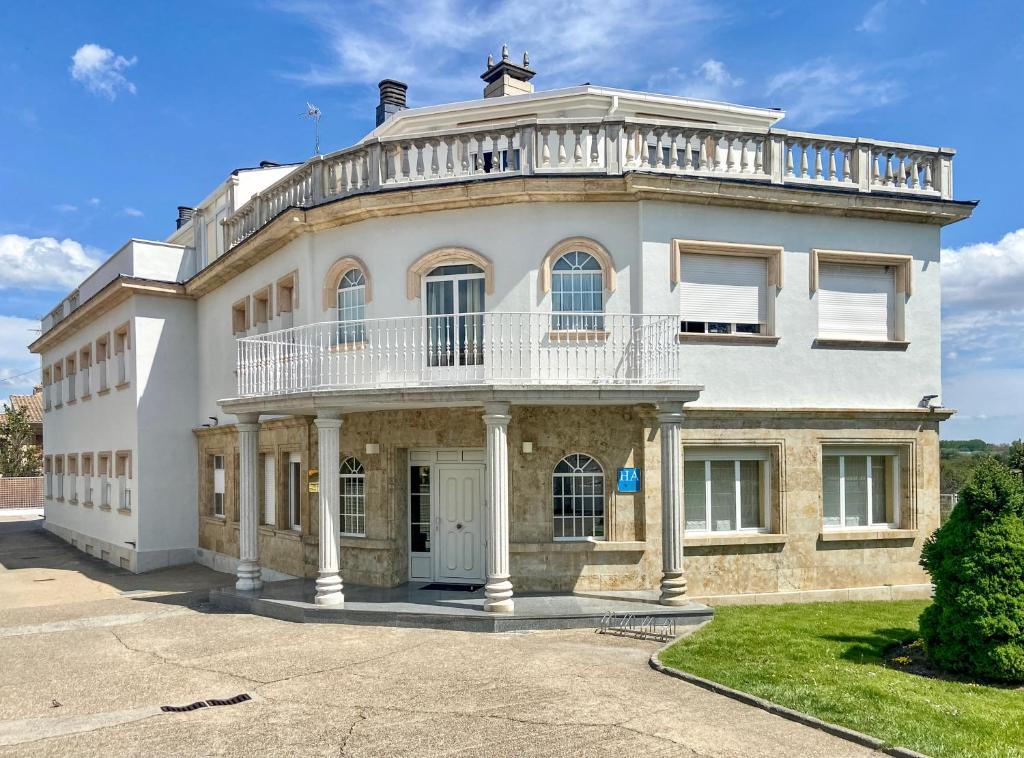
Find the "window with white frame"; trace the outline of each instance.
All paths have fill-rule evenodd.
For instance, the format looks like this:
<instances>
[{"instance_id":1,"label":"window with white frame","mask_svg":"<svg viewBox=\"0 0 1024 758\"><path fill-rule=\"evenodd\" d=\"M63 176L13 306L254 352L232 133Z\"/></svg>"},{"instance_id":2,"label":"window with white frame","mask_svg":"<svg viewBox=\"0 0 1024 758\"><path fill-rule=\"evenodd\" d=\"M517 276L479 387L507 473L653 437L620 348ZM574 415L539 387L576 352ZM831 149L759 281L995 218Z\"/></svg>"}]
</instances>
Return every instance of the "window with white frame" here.
<instances>
[{"instance_id":1,"label":"window with white frame","mask_svg":"<svg viewBox=\"0 0 1024 758\"><path fill-rule=\"evenodd\" d=\"M118 509L125 511L130 511L132 506L132 496L129 487L129 480L132 478L131 473L131 454L127 451L123 451L115 453L115 473L118 485Z\"/></svg>"},{"instance_id":2,"label":"window with white frame","mask_svg":"<svg viewBox=\"0 0 1024 758\"><path fill-rule=\"evenodd\" d=\"M761 257L729 255L696 254L683 252L679 263L681 332L716 334L766 334L768 322L768 259Z\"/></svg>"},{"instance_id":3,"label":"window with white frame","mask_svg":"<svg viewBox=\"0 0 1024 758\"><path fill-rule=\"evenodd\" d=\"M218 454L212 456L213 488L213 512L216 517L225 517L225 460L224 455Z\"/></svg>"},{"instance_id":4,"label":"window with white frame","mask_svg":"<svg viewBox=\"0 0 1024 758\"><path fill-rule=\"evenodd\" d=\"M604 329L604 275L600 262L593 256L580 250L566 253L557 259L552 267L551 278L552 306L552 329L558 331L589 331Z\"/></svg>"},{"instance_id":5,"label":"window with white frame","mask_svg":"<svg viewBox=\"0 0 1024 758\"><path fill-rule=\"evenodd\" d=\"M44 475L45 497L47 499L52 499L53 495L53 460L52 456L44 456Z\"/></svg>"},{"instance_id":6,"label":"window with white frame","mask_svg":"<svg viewBox=\"0 0 1024 758\"><path fill-rule=\"evenodd\" d=\"M67 489L67 498L70 503L78 503L77 490L78 460L78 454L71 454L66 457L67 475L68 480Z\"/></svg>"},{"instance_id":7,"label":"window with white frame","mask_svg":"<svg viewBox=\"0 0 1024 758\"><path fill-rule=\"evenodd\" d=\"M338 338L340 344L350 344L364 341L365 297L366 288L364 274L359 268L352 268L345 273L340 280L337 292L337 318L340 323Z\"/></svg>"},{"instance_id":8,"label":"window with white frame","mask_svg":"<svg viewBox=\"0 0 1024 758\"><path fill-rule=\"evenodd\" d=\"M56 486L56 500L64 500L64 455L56 455L54 458L54 474Z\"/></svg>"},{"instance_id":9,"label":"window with white frame","mask_svg":"<svg viewBox=\"0 0 1024 758\"><path fill-rule=\"evenodd\" d=\"M822 487L823 523L826 528L882 527L897 526L899 517L899 457L895 449L879 448L824 448L822 463Z\"/></svg>"},{"instance_id":10,"label":"window with white frame","mask_svg":"<svg viewBox=\"0 0 1024 758\"><path fill-rule=\"evenodd\" d=\"M684 508L685 532L724 532L765 530L768 524L769 486L768 451L723 449L684 449Z\"/></svg>"},{"instance_id":11,"label":"window with white frame","mask_svg":"<svg viewBox=\"0 0 1024 758\"><path fill-rule=\"evenodd\" d=\"M818 336L822 338L876 341L895 340L895 271L893 266L829 263L824 261L819 267L817 292L818 308Z\"/></svg>"},{"instance_id":12,"label":"window with white frame","mask_svg":"<svg viewBox=\"0 0 1024 758\"><path fill-rule=\"evenodd\" d=\"M296 531L301 531L301 499L302 495L301 484L301 453L290 453L288 463L288 512L289 528Z\"/></svg>"},{"instance_id":13,"label":"window with white frame","mask_svg":"<svg viewBox=\"0 0 1024 758\"><path fill-rule=\"evenodd\" d=\"M340 463L340 480L339 484L341 533L348 536L365 536L365 472L363 466L359 460L353 457L344 457Z\"/></svg>"},{"instance_id":14,"label":"window with white frame","mask_svg":"<svg viewBox=\"0 0 1024 758\"><path fill-rule=\"evenodd\" d=\"M605 539L605 490L603 469L596 460L585 454L574 453L565 457L555 466L553 476L553 489L554 538L558 540Z\"/></svg>"},{"instance_id":15,"label":"window with white frame","mask_svg":"<svg viewBox=\"0 0 1024 758\"><path fill-rule=\"evenodd\" d=\"M69 403L73 402L77 399L76 388L76 375L77 377L76 362L74 356L69 356L65 361L65 372L67 388L67 400Z\"/></svg>"}]
</instances>

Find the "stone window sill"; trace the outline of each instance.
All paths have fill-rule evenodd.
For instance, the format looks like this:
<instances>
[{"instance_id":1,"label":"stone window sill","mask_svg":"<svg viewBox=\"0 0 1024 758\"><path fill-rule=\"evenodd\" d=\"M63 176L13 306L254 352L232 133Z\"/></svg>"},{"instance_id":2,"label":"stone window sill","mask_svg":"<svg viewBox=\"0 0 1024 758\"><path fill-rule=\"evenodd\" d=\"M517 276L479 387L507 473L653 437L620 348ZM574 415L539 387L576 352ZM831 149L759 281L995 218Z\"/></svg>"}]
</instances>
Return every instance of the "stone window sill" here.
<instances>
[{"instance_id":1,"label":"stone window sill","mask_svg":"<svg viewBox=\"0 0 1024 758\"><path fill-rule=\"evenodd\" d=\"M72 399L67 401L66 405L69 406L75 405L78 401L76 399Z\"/></svg>"},{"instance_id":2,"label":"stone window sill","mask_svg":"<svg viewBox=\"0 0 1024 758\"><path fill-rule=\"evenodd\" d=\"M893 340L886 341L876 340L865 340L830 338L819 338L815 339L812 346L818 348L854 349L875 350L905 351L909 346L910 342Z\"/></svg>"},{"instance_id":3,"label":"stone window sill","mask_svg":"<svg viewBox=\"0 0 1024 758\"><path fill-rule=\"evenodd\" d=\"M132 513L132 510L127 508L119 508L118 507L117 512L122 515L129 515L129 517Z\"/></svg>"},{"instance_id":4,"label":"stone window sill","mask_svg":"<svg viewBox=\"0 0 1024 758\"><path fill-rule=\"evenodd\" d=\"M773 346L777 345L780 340L779 336L754 334L716 334L681 332L677 334L677 342L693 344L727 344Z\"/></svg>"},{"instance_id":5,"label":"stone window sill","mask_svg":"<svg viewBox=\"0 0 1024 758\"><path fill-rule=\"evenodd\" d=\"M91 398L91 394L86 394L82 396L81 396L80 400L84 402L90 400Z\"/></svg>"},{"instance_id":6,"label":"stone window sill","mask_svg":"<svg viewBox=\"0 0 1024 758\"><path fill-rule=\"evenodd\" d=\"M85 501L81 503L84 508L93 508L94 504L90 501Z\"/></svg>"},{"instance_id":7,"label":"stone window sill","mask_svg":"<svg viewBox=\"0 0 1024 758\"><path fill-rule=\"evenodd\" d=\"M209 515L202 515L200 518L203 523L215 524L223 526L225 523L225 519L223 516Z\"/></svg>"},{"instance_id":8,"label":"stone window sill","mask_svg":"<svg viewBox=\"0 0 1024 758\"><path fill-rule=\"evenodd\" d=\"M510 543L510 552L517 553L560 552L642 552L647 550L649 546L646 542L634 541L578 540L520 543Z\"/></svg>"},{"instance_id":9,"label":"stone window sill","mask_svg":"<svg viewBox=\"0 0 1024 758\"><path fill-rule=\"evenodd\" d=\"M271 525L259 525L258 531L267 536L299 542L302 538L302 532L287 528L281 528ZM234 524L233 526L238 529L240 525Z\"/></svg>"},{"instance_id":10,"label":"stone window sill","mask_svg":"<svg viewBox=\"0 0 1024 758\"><path fill-rule=\"evenodd\" d=\"M115 385L115 389L120 390L128 388L130 385L130 381L126 381Z\"/></svg>"},{"instance_id":11,"label":"stone window sill","mask_svg":"<svg viewBox=\"0 0 1024 758\"><path fill-rule=\"evenodd\" d=\"M101 504L99 507L100 510L105 511L110 511L112 507L108 504Z\"/></svg>"},{"instance_id":12,"label":"stone window sill","mask_svg":"<svg viewBox=\"0 0 1024 758\"><path fill-rule=\"evenodd\" d=\"M111 388L107 387L103 388L98 391L98 395L102 395L101 396L109 394Z\"/></svg>"},{"instance_id":13,"label":"stone window sill","mask_svg":"<svg viewBox=\"0 0 1024 758\"><path fill-rule=\"evenodd\" d=\"M370 539L365 537L361 537L348 535L344 535L340 537L340 546L343 548L358 548L370 550L393 550L396 546L396 541L389 539Z\"/></svg>"},{"instance_id":14,"label":"stone window sill","mask_svg":"<svg viewBox=\"0 0 1024 758\"><path fill-rule=\"evenodd\" d=\"M825 542L863 541L882 540L912 540L917 538L919 534L918 530L890 528L876 528L874 529L847 529L823 530L819 536L819 540Z\"/></svg>"},{"instance_id":15,"label":"stone window sill","mask_svg":"<svg viewBox=\"0 0 1024 758\"><path fill-rule=\"evenodd\" d=\"M733 533L684 535L684 547L703 547L710 546L780 544L788 542L788 534L753 532L749 533L735 532Z\"/></svg>"}]
</instances>

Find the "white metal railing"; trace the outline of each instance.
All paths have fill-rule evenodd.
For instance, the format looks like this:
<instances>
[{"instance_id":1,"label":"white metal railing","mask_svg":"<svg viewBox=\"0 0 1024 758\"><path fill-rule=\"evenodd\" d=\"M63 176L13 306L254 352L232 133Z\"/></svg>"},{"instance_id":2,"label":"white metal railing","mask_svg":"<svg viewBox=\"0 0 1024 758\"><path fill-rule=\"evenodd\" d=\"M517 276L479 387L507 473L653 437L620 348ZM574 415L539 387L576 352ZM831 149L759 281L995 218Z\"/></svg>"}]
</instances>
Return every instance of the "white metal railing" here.
<instances>
[{"instance_id":1,"label":"white metal railing","mask_svg":"<svg viewBox=\"0 0 1024 758\"><path fill-rule=\"evenodd\" d=\"M680 384L681 369L678 315L507 313L469 313L465 314L321 322L238 339L238 396L261 397L324 389L368 389L431 386L533 384L567 385L578 384L636 385Z\"/></svg>"},{"instance_id":2,"label":"white metal railing","mask_svg":"<svg viewBox=\"0 0 1024 758\"><path fill-rule=\"evenodd\" d=\"M407 136L381 138L310 160L252 198L223 222L225 251L242 242L288 207L311 207L327 201L386 188L473 181L510 176L568 174L620 175L633 171L746 180L768 184L839 189L859 193L883 192L911 196L952 199L952 149L770 129L716 127L705 124L610 117L578 119L528 119L510 125L469 127Z\"/></svg>"}]
</instances>

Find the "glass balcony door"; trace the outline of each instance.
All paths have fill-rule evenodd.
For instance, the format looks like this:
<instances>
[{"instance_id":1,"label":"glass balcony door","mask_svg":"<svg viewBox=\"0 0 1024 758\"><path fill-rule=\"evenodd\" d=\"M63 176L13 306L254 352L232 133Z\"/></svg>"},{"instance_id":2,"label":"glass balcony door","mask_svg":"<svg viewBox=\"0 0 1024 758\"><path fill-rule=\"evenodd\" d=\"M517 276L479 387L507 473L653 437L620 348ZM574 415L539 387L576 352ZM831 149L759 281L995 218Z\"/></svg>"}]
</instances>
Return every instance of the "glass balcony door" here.
<instances>
[{"instance_id":1,"label":"glass balcony door","mask_svg":"<svg viewBox=\"0 0 1024 758\"><path fill-rule=\"evenodd\" d=\"M436 268L424 280L424 301L427 335L427 363L429 367L479 366L483 365L483 322L485 283L483 271L474 265L453 265Z\"/></svg>"}]
</instances>

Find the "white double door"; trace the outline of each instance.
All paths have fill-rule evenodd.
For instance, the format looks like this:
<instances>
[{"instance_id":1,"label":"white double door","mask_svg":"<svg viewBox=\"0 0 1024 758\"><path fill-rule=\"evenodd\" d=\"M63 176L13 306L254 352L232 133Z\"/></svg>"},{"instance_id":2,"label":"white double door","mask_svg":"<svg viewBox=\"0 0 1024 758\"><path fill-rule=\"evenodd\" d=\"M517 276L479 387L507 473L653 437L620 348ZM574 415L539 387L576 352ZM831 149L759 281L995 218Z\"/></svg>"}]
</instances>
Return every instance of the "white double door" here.
<instances>
[{"instance_id":1,"label":"white double door","mask_svg":"<svg viewBox=\"0 0 1024 758\"><path fill-rule=\"evenodd\" d=\"M484 508L484 464L464 463L437 463L435 467L435 477L432 488L435 505L434 534L434 580L438 582L483 582L485 575L484 526L483 522Z\"/></svg>"}]
</instances>

